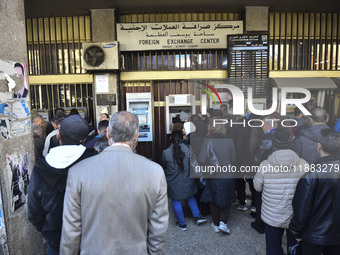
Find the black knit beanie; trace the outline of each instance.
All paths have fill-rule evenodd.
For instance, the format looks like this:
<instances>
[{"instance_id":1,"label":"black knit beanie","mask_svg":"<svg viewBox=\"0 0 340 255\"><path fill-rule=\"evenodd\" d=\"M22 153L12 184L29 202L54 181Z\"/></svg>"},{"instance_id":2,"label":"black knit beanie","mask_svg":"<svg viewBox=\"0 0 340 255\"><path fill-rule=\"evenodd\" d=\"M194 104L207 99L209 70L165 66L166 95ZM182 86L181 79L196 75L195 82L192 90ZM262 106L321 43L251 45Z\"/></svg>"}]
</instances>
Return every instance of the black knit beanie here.
<instances>
[{"instance_id":1,"label":"black knit beanie","mask_svg":"<svg viewBox=\"0 0 340 255\"><path fill-rule=\"evenodd\" d=\"M290 130L286 128L278 128L274 133L273 139L272 140L272 144L274 148L278 150L285 149L290 149L290 146L291 148L293 142L293 138L292 134Z\"/></svg>"}]
</instances>

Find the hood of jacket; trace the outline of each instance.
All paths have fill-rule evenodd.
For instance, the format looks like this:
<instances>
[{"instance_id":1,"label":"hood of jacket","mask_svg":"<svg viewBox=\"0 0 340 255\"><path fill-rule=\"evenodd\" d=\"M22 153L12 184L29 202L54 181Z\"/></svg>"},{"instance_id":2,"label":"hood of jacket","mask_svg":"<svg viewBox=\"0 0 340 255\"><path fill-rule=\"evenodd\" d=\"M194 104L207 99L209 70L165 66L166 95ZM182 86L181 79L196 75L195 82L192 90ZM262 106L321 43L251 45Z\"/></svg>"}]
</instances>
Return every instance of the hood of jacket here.
<instances>
[{"instance_id":1,"label":"hood of jacket","mask_svg":"<svg viewBox=\"0 0 340 255\"><path fill-rule=\"evenodd\" d=\"M273 152L268 158L269 163L274 166L294 166L299 164L300 163L300 159L298 155L292 150L288 149L284 149L282 150L278 150Z\"/></svg>"},{"instance_id":2,"label":"hood of jacket","mask_svg":"<svg viewBox=\"0 0 340 255\"><path fill-rule=\"evenodd\" d=\"M62 146L55 147L50 150L50 151L46 156L46 160L49 165L55 168L59 169L63 169L69 166L79 159L85 151L86 147L82 145L64 145Z\"/></svg>"},{"instance_id":3,"label":"hood of jacket","mask_svg":"<svg viewBox=\"0 0 340 255\"><path fill-rule=\"evenodd\" d=\"M328 128L330 128L325 124L320 124L318 125L312 126L301 131L300 135L302 135L313 141L317 143L320 136L321 129L322 130Z\"/></svg>"},{"instance_id":4,"label":"hood of jacket","mask_svg":"<svg viewBox=\"0 0 340 255\"><path fill-rule=\"evenodd\" d=\"M34 168L38 175L47 182L50 186L56 187L58 183L64 183L67 177L69 168L81 158L86 150L86 147L79 145L66 145L64 146L60 146L52 148L48 154L47 154L45 159L42 159L37 162ZM65 187L59 187L62 189Z\"/></svg>"}]
</instances>

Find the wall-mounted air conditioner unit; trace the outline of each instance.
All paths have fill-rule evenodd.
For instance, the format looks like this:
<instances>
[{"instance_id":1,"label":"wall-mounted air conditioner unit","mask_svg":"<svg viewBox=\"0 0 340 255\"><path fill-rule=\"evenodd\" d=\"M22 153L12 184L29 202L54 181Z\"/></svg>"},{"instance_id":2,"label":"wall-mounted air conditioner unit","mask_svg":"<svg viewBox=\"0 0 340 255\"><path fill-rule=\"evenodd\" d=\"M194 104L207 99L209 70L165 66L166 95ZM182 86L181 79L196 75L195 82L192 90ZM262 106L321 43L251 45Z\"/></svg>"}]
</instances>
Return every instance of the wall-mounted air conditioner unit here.
<instances>
[{"instance_id":1,"label":"wall-mounted air conditioner unit","mask_svg":"<svg viewBox=\"0 0 340 255\"><path fill-rule=\"evenodd\" d=\"M119 70L119 46L117 41L112 42L100 43L89 42L82 43L83 57L83 66L86 71L103 70Z\"/></svg>"}]
</instances>

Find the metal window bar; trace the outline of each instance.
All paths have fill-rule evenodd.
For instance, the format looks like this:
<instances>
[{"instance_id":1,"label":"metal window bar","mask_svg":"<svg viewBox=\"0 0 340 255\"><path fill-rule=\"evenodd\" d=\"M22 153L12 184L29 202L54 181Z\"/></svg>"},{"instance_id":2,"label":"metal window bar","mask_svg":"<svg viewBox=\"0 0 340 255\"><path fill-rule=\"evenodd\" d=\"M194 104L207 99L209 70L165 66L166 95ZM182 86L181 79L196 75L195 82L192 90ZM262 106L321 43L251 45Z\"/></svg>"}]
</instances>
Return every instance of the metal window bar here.
<instances>
[{"instance_id":1,"label":"metal window bar","mask_svg":"<svg viewBox=\"0 0 340 255\"><path fill-rule=\"evenodd\" d=\"M82 54L81 47L81 42L91 41L91 31L90 16L73 16L69 17L30 18L26 19L27 40L29 75L60 74L84 73L81 63Z\"/></svg>"},{"instance_id":2,"label":"metal window bar","mask_svg":"<svg viewBox=\"0 0 340 255\"><path fill-rule=\"evenodd\" d=\"M340 37L340 13L293 13L271 12L269 16L270 52L269 64L270 70L340 70L340 65L339 53L340 45L339 39Z\"/></svg>"},{"instance_id":3,"label":"metal window bar","mask_svg":"<svg viewBox=\"0 0 340 255\"><path fill-rule=\"evenodd\" d=\"M211 20L209 21L220 20L234 20L241 19L241 11L237 10L210 10L206 11L191 11L175 13L174 18L175 19L170 21L200 21L207 20L205 21ZM169 15L173 15L170 13L164 13L166 14L162 16L165 17L167 16L169 19ZM160 20L163 21L167 21L164 19Z\"/></svg>"},{"instance_id":4,"label":"metal window bar","mask_svg":"<svg viewBox=\"0 0 340 255\"><path fill-rule=\"evenodd\" d=\"M170 70L217 70L226 69L226 65L223 65L224 57L226 54L226 50L218 50L200 51L196 50L194 51L178 51L171 51L129 52L123 52L124 57L125 61L125 70L128 71L151 70L163 71ZM133 64L137 58L137 66Z\"/></svg>"},{"instance_id":5,"label":"metal window bar","mask_svg":"<svg viewBox=\"0 0 340 255\"><path fill-rule=\"evenodd\" d=\"M92 84L54 84L42 85L30 84L31 104L31 108L34 110L49 111L53 116L55 113L55 109L59 107L86 107L90 118L93 118L93 111L94 107L93 96L93 91Z\"/></svg>"}]
</instances>

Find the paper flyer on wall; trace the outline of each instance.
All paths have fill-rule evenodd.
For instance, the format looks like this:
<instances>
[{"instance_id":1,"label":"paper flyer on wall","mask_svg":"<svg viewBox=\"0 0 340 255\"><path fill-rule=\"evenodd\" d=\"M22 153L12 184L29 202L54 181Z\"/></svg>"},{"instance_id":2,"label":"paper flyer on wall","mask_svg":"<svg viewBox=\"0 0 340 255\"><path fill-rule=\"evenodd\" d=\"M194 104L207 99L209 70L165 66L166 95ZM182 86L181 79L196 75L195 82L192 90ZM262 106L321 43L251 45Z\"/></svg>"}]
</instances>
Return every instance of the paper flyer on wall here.
<instances>
[{"instance_id":1,"label":"paper flyer on wall","mask_svg":"<svg viewBox=\"0 0 340 255\"><path fill-rule=\"evenodd\" d=\"M11 156L6 156L7 160L7 169L8 183L10 183L11 195L11 211L14 212L24 205L26 203L27 197L29 180L28 171L28 167L27 154L20 157L16 154L9 155Z\"/></svg>"}]
</instances>

